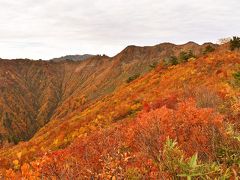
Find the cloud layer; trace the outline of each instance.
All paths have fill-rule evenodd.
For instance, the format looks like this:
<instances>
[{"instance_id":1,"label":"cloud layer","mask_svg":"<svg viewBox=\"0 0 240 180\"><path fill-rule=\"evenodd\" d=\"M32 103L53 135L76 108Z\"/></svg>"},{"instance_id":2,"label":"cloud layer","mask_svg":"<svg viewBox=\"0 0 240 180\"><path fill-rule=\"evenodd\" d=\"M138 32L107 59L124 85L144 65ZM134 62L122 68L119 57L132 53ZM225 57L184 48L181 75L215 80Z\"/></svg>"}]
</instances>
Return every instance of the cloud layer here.
<instances>
[{"instance_id":1,"label":"cloud layer","mask_svg":"<svg viewBox=\"0 0 240 180\"><path fill-rule=\"evenodd\" d=\"M220 38L240 34L240 0L219 0L217 1L207 0L139 0L56 0L0 0L0 57L5 58L22 58L47 59L68 54L103 54L114 55L126 46L131 44L142 45L152 45L167 41L175 43L183 43L191 40L200 43L207 41L215 41Z\"/></svg>"}]
</instances>

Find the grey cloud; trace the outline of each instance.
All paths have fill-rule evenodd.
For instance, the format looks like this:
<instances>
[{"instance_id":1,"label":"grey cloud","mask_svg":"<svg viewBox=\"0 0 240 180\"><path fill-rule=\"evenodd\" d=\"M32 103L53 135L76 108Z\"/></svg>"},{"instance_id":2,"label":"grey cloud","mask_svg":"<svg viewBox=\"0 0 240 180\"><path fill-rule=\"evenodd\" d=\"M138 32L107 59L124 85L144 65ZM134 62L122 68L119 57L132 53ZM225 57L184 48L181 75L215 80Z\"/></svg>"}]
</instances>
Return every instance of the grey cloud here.
<instances>
[{"instance_id":1,"label":"grey cloud","mask_svg":"<svg viewBox=\"0 0 240 180\"><path fill-rule=\"evenodd\" d=\"M175 43L182 43L191 40L201 43L205 41L215 41L219 38L234 35L239 35L240 29L240 4L239 0L220 0L216 1L208 0L150 0L70 0L23 0L19 1L13 0L0 0L0 57L12 58L17 57L42 58L46 59L67 54L93 53L92 54L102 53L113 55L129 44L144 45L153 45L165 41L169 41Z\"/></svg>"}]
</instances>

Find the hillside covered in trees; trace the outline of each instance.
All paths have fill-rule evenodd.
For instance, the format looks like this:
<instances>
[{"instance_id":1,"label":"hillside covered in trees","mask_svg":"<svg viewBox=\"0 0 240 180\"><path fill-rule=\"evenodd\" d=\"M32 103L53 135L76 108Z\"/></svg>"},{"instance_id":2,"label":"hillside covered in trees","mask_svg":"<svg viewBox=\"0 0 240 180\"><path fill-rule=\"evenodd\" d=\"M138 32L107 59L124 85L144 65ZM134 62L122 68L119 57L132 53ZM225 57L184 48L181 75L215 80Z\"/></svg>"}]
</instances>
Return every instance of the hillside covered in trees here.
<instances>
[{"instance_id":1,"label":"hillside covered in trees","mask_svg":"<svg viewBox=\"0 0 240 180\"><path fill-rule=\"evenodd\" d=\"M0 140L1 144L0 155L0 177L12 179L157 179L236 179L240 177L240 64L239 39L235 37L228 43L220 45L209 43L201 45L192 42L182 45L177 45L166 43L150 47L129 46L117 55L113 57L101 56L94 56L82 61L60 61L0 60Z\"/></svg>"}]
</instances>

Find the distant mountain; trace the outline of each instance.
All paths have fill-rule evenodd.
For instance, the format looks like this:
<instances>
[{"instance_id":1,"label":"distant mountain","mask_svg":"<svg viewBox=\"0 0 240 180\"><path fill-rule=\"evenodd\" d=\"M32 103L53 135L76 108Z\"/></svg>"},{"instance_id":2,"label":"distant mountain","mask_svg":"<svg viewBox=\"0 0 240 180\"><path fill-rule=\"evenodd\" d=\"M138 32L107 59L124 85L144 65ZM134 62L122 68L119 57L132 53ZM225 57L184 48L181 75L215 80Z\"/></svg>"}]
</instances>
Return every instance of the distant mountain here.
<instances>
[{"instance_id":1,"label":"distant mountain","mask_svg":"<svg viewBox=\"0 0 240 180\"><path fill-rule=\"evenodd\" d=\"M76 61L80 61L85 60L89 58L94 56L95 55L85 54L83 55L68 55L57 58L54 58L50 60L52 61L56 61L54 62L68 60Z\"/></svg>"}]
</instances>

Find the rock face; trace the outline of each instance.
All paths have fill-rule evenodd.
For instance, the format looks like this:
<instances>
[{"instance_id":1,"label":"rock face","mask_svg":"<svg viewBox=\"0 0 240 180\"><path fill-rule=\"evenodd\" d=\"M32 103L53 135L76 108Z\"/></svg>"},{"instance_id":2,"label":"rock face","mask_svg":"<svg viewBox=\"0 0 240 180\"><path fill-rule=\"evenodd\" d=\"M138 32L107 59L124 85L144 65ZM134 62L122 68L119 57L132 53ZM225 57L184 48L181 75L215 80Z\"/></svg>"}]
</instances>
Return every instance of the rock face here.
<instances>
[{"instance_id":1,"label":"rock face","mask_svg":"<svg viewBox=\"0 0 240 180\"><path fill-rule=\"evenodd\" d=\"M137 74L142 74L150 70L153 63L158 63L162 60L173 55L177 56L182 51L187 51L192 50L196 56L201 55L203 51L208 44L200 45L192 42L182 45L176 45L168 43L145 47L129 46L117 55L113 57L84 55L85 56L68 56L47 61L15 60L0 60L0 144L9 143L17 143L21 141L29 140L39 129L53 119L60 119L67 116L76 109L82 108L89 103L101 97L114 91L115 88L126 82L128 78ZM73 61L63 61L69 59ZM211 44L213 47L218 45Z\"/></svg>"}]
</instances>

